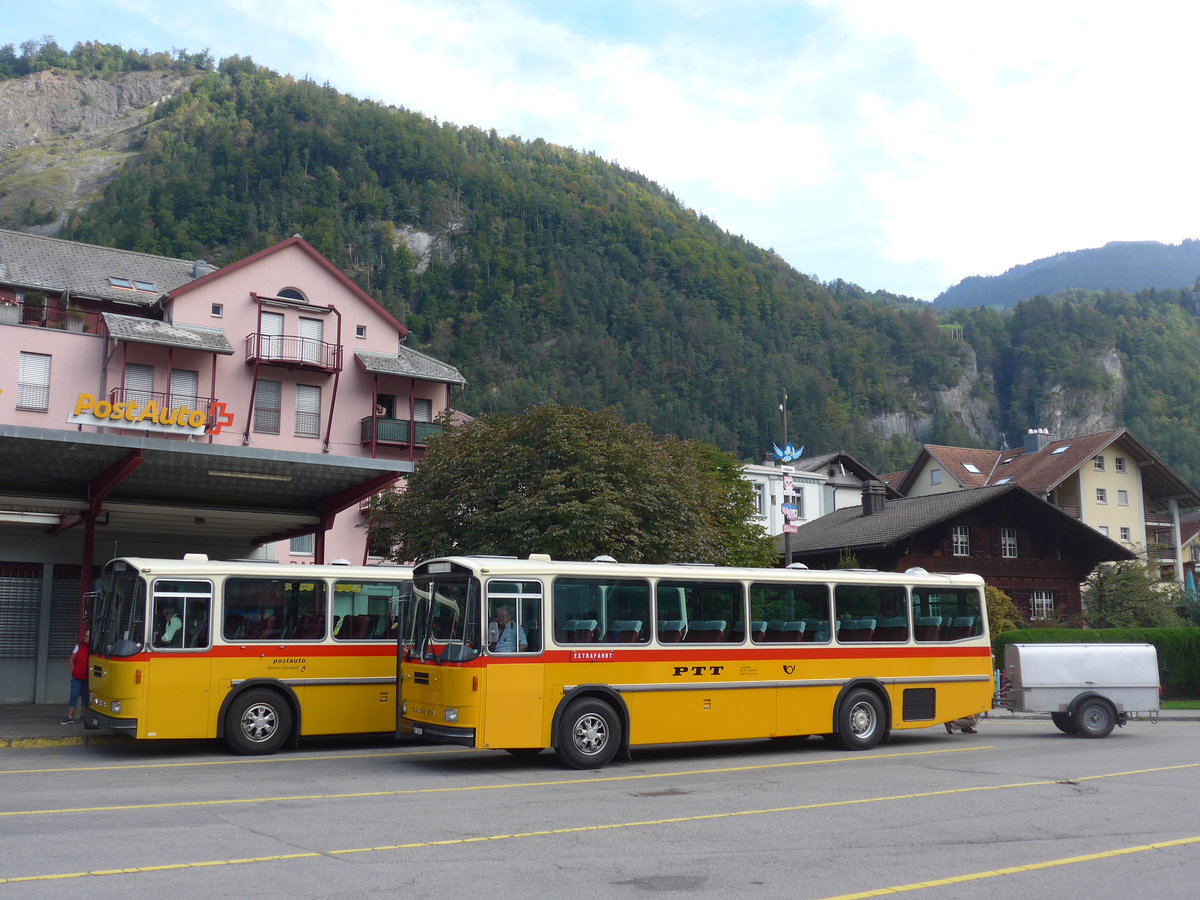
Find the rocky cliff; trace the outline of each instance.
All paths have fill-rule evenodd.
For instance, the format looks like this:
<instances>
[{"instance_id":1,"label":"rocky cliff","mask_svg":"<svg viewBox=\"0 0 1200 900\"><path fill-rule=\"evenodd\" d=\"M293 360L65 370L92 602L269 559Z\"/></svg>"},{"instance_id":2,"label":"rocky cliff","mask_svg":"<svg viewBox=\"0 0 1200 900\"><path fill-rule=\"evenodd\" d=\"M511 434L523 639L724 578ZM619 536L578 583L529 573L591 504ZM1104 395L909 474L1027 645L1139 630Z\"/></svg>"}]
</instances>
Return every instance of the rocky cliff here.
<instances>
[{"instance_id":1,"label":"rocky cliff","mask_svg":"<svg viewBox=\"0 0 1200 900\"><path fill-rule=\"evenodd\" d=\"M165 71L133 72L107 79L46 71L24 78L0 82L0 165L4 186L0 194L0 225L50 235L56 234L72 211L92 201L124 162L136 152L145 136L147 121L157 104L183 90L194 77Z\"/></svg>"}]
</instances>

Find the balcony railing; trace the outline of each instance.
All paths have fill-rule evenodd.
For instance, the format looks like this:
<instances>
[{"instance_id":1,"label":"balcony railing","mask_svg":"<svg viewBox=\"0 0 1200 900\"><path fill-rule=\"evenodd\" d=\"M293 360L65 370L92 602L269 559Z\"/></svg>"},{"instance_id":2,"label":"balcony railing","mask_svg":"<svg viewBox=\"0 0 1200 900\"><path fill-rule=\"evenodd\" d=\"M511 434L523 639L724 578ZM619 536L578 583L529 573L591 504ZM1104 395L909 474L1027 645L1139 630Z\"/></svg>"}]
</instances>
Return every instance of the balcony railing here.
<instances>
[{"instance_id":1,"label":"balcony railing","mask_svg":"<svg viewBox=\"0 0 1200 900\"><path fill-rule=\"evenodd\" d=\"M330 373L340 371L342 364L342 349L340 345L305 337L251 333L246 338L246 362L257 361L265 365Z\"/></svg>"},{"instance_id":2,"label":"balcony railing","mask_svg":"<svg viewBox=\"0 0 1200 900\"><path fill-rule=\"evenodd\" d=\"M96 312L65 308L54 305L28 305L22 302L11 304L0 304L0 324L15 324L49 328L78 333L101 334L101 315Z\"/></svg>"},{"instance_id":3,"label":"balcony railing","mask_svg":"<svg viewBox=\"0 0 1200 900\"><path fill-rule=\"evenodd\" d=\"M186 408L190 412L203 412L207 421L212 421L212 406L217 401L213 398L166 392L156 392L125 388L115 388L110 391L110 402L114 404L119 402L132 403L143 409L151 401L155 403L159 409L169 413Z\"/></svg>"},{"instance_id":4,"label":"balcony railing","mask_svg":"<svg viewBox=\"0 0 1200 900\"><path fill-rule=\"evenodd\" d=\"M415 440L411 442L416 446L426 446L429 436L442 433L443 425L425 422L411 422L406 419L396 419L380 417L366 417L361 420L361 444L368 445L374 442L381 445L398 446L408 446L410 442L410 433L415 433Z\"/></svg>"}]
</instances>

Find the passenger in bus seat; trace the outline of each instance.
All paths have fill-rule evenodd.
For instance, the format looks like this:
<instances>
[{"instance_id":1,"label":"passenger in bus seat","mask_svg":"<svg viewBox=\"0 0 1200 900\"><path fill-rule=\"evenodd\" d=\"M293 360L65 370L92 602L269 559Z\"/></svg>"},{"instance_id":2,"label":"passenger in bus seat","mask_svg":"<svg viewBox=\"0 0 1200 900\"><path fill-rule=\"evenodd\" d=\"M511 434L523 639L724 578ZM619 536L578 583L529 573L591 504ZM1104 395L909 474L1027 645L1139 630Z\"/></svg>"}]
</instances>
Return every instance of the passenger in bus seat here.
<instances>
[{"instance_id":1,"label":"passenger in bus seat","mask_svg":"<svg viewBox=\"0 0 1200 900\"><path fill-rule=\"evenodd\" d=\"M517 627L513 621L513 610L511 606L501 606L496 611L495 620L498 630L498 636L492 649L496 652L525 652L528 648L528 641L527 636L523 628Z\"/></svg>"}]
</instances>

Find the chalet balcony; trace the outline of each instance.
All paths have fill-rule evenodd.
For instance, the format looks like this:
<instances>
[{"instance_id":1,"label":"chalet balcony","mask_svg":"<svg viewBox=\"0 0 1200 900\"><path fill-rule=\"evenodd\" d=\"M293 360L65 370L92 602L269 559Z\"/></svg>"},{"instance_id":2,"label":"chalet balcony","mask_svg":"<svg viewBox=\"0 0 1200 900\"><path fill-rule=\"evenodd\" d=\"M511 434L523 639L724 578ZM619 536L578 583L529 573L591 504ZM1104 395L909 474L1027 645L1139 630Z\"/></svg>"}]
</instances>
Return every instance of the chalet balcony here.
<instances>
[{"instance_id":1,"label":"chalet balcony","mask_svg":"<svg viewBox=\"0 0 1200 900\"><path fill-rule=\"evenodd\" d=\"M415 446L425 446L431 435L440 434L443 430L443 426L439 424L381 417L366 417L361 420L361 443L365 446L374 443L381 446L409 446L411 433L415 438L411 443Z\"/></svg>"},{"instance_id":2,"label":"chalet balcony","mask_svg":"<svg viewBox=\"0 0 1200 900\"><path fill-rule=\"evenodd\" d=\"M342 349L340 345L306 337L251 333L246 338L246 363L258 362L262 365L329 374L340 371L342 367Z\"/></svg>"}]
</instances>

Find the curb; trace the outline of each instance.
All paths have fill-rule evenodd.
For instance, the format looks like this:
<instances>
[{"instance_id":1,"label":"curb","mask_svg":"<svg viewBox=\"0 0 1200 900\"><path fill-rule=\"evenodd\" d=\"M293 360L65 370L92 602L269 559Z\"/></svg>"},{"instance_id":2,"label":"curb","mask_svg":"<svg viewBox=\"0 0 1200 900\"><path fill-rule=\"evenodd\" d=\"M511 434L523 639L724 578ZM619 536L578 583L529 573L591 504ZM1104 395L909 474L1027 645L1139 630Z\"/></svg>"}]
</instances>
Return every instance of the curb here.
<instances>
[{"instance_id":1,"label":"curb","mask_svg":"<svg viewBox=\"0 0 1200 900\"><path fill-rule=\"evenodd\" d=\"M41 749L61 747L70 747L114 744L124 739L118 735L90 735L88 736L39 737L24 737L0 738L0 749Z\"/></svg>"}]
</instances>

